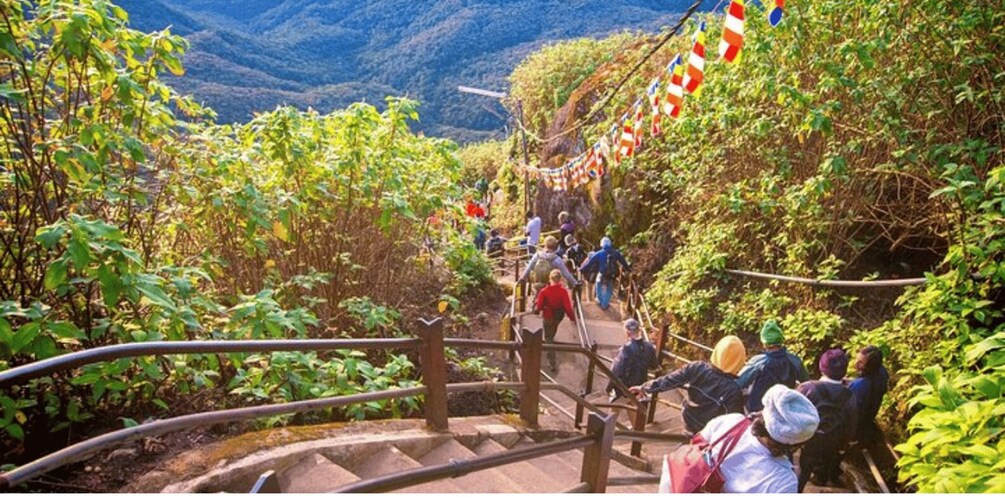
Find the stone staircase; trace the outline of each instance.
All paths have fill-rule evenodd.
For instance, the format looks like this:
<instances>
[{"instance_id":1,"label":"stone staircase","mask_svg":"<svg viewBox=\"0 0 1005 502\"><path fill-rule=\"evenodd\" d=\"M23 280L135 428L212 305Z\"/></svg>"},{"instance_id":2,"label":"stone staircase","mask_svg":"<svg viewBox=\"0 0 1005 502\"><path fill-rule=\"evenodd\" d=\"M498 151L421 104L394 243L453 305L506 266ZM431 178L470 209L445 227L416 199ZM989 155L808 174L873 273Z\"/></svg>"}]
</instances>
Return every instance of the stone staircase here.
<instances>
[{"instance_id":1,"label":"stone staircase","mask_svg":"<svg viewBox=\"0 0 1005 502\"><path fill-rule=\"evenodd\" d=\"M284 493L325 493L358 481L427 466L434 466L531 446L579 435L569 430L525 429L509 416L451 418L450 432L440 433L427 430L421 420L404 420L354 423L346 425L295 427L249 434L187 452L169 461L161 472L153 472L135 481L126 491L195 492L247 492L262 473L274 471L279 490ZM402 493L558 493L579 485L583 458L583 450L573 450L475 472L459 477L435 481L398 490ZM608 477L634 477L650 474L611 459ZM658 487L654 484L607 487L609 493L654 493Z\"/></svg>"}]
</instances>

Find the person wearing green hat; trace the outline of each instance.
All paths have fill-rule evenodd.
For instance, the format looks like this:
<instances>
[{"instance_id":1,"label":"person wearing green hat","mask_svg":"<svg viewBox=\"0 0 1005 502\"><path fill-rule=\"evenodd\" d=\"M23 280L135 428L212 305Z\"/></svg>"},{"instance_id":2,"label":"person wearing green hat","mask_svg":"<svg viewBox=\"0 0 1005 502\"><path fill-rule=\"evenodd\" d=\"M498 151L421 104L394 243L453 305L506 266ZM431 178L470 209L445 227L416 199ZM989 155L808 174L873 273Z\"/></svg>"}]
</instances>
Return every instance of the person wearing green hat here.
<instances>
[{"instance_id":1,"label":"person wearing green hat","mask_svg":"<svg viewBox=\"0 0 1005 502\"><path fill-rule=\"evenodd\" d=\"M793 389L799 382L809 381L809 376L800 358L794 354L788 352L784 346L785 340L784 334L777 321L772 319L766 322L760 331L760 339L765 348L765 352L752 357L738 374L737 383L741 389L749 389L746 406L747 413L759 412L762 408L762 399L766 391L777 383Z\"/></svg>"}]
</instances>

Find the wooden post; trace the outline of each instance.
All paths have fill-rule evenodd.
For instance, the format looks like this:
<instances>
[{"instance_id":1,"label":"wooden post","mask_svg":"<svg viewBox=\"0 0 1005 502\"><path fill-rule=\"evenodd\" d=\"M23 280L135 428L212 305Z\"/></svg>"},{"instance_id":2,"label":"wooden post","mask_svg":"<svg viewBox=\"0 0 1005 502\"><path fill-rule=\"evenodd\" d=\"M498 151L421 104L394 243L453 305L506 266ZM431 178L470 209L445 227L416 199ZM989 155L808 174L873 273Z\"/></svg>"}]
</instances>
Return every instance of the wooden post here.
<instances>
[{"instance_id":1,"label":"wooden post","mask_svg":"<svg viewBox=\"0 0 1005 502\"><path fill-rule=\"evenodd\" d=\"M543 330L531 331L525 328L521 332L522 339L521 352L522 363L521 372L521 381L526 385L521 399L520 414L521 418L527 426L534 427L538 426L538 412L540 395L540 378Z\"/></svg>"},{"instance_id":2,"label":"wooden post","mask_svg":"<svg viewBox=\"0 0 1005 502\"><path fill-rule=\"evenodd\" d=\"M650 404L648 399L638 399L638 405L633 418L633 430L641 432L645 430L645 426L648 418L648 409ZM632 442L631 449L631 455L637 457L641 457L641 453L642 445L641 441L636 440Z\"/></svg>"},{"instance_id":3,"label":"wooden post","mask_svg":"<svg viewBox=\"0 0 1005 502\"><path fill-rule=\"evenodd\" d=\"M615 419L614 415L601 416L595 413L591 413L588 419L587 434L596 437L596 442L592 445L587 447L584 452L581 474L581 482L590 484L591 493L606 493L610 460L614 437L615 427Z\"/></svg>"},{"instance_id":4,"label":"wooden post","mask_svg":"<svg viewBox=\"0 0 1005 502\"><path fill-rule=\"evenodd\" d=\"M425 415L427 426L432 429L440 431L448 430L448 415L446 381L447 374L444 350L443 319L438 317L430 321L421 318L418 322L419 336L421 340L419 352L424 384L427 388L425 399Z\"/></svg>"},{"instance_id":5,"label":"wooden post","mask_svg":"<svg viewBox=\"0 0 1005 502\"><path fill-rule=\"evenodd\" d=\"M583 397L585 398L593 392L595 369L595 362L596 358L590 358L587 374L585 386L583 393ZM577 429L581 428L580 424L583 418L584 408L582 404L577 403L575 423ZM595 341L590 348L591 352L596 355L598 351L598 345Z\"/></svg>"},{"instance_id":6,"label":"wooden post","mask_svg":"<svg viewBox=\"0 0 1005 502\"><path fill-rule=\"evenodd\" d=\"M669 329L669 325L664 323L658 332L655 342L657 357L657 365L661 370L665 355L663 353L668 337ZM653 423L655 419L656 409L658 405L658 393L653 393L651 396L651 401L648 407L648 414L647 423Z\"/></svg>"}]
</instances>

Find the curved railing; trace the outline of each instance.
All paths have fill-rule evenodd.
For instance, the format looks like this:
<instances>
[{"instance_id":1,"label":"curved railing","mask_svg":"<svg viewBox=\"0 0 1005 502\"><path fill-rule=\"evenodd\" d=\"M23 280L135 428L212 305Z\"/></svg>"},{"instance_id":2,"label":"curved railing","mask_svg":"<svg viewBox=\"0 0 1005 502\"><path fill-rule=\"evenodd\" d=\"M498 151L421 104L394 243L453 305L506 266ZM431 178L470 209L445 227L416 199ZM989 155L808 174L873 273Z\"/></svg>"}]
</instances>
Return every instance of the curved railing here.
<instances>
[{"instance_id":1,"label":"curved railing","mask_svg":"<svg viewBox=\"0 0 1005 502\"><path fill-rule=\"evenodd\" d=\"M52 453L0 475L0 490L19 485L59 468L88 458L99 452L136 439L202 426L341 407L367 402L416 396L425 396L425 417L428 427L437 430L448 430L447 394L466 392L492 392L504 390L521 392L520 418L531 427L537 424L539 400L542 390L557 390L575 399L581 399L576 393L557 383L540 383L540 363L543 350L572 353L587 357L601 373L614 378L590 350L574 345L542 343L540 331L534 333L524 330L516 342L443 338L443 321L437 318L433 322L419 321L419 337L398 339L288 340L266 341L196 341L131 343L79 351L0 372L0 389L59 373L78 369L94 363L132 357L196 354L326 351L353 349L418 350L424 386L351 395L199 413L159 420L97 436ZM520 382L485 382L447 384L445 347L484 350L501 350L519 353L522 362ZM606 464L610 448L608 437L613 437L614 423L601 409L581 400L595 415L593 429L587 431L589 438L581 438L568 445L593 445L600 449L587 456L592 464L584 463L584 481L591 491L602 491L606 485ZM423 476L441 476L451 469L427 471ZM367 491L379 488L376 484L355 487ZM499 459L490 460L484 465L494 466ZM601 432L606 426L611 431Z\"/></svg>"}]
</instances>

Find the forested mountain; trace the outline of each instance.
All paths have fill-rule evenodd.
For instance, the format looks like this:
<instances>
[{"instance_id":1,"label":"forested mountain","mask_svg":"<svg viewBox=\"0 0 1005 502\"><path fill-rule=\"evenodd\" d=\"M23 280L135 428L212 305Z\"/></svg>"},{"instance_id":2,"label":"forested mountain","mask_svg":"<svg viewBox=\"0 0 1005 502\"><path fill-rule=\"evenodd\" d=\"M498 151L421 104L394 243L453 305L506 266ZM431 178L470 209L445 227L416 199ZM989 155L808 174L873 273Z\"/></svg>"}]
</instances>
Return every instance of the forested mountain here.
<instances>
[{"instance_id":1,"label":"forested mountain","mask_svg":"<svg viewBox=\"0 0 1005 502\"><path fill-rule=\"evenodd\" d=\"M132 27L149 31L171 26L173 32L184 36L193 44L184 59L187 74L171 83L181 92L192 94L218 112L220 122L247 121L255 111L269 110L282 103L328 111L362 100L381 104L386 95L407 95L422 102L423 122L416 126L426 133L466 141L502 133L504 111L487 99L457 94L456 87L463 84L505 91L508 76L523 57L551 41L583 36L599 36L627 29L654 32L673 23L693 0L648 1L552 0L384 0L375 2L355 0L121 0L117 3L129 12ZM708 10L716 3L710 0L701 7Z\"/></svg>"}]
</instances>

